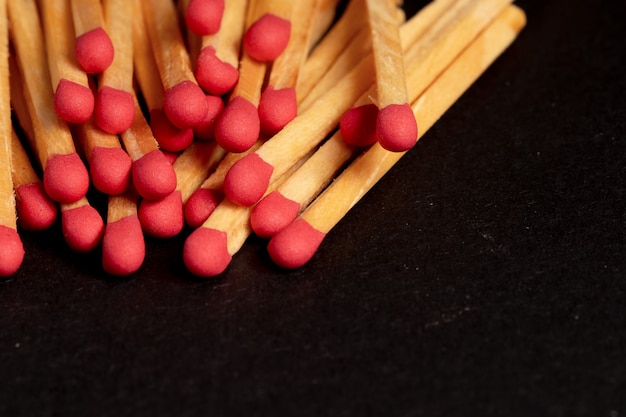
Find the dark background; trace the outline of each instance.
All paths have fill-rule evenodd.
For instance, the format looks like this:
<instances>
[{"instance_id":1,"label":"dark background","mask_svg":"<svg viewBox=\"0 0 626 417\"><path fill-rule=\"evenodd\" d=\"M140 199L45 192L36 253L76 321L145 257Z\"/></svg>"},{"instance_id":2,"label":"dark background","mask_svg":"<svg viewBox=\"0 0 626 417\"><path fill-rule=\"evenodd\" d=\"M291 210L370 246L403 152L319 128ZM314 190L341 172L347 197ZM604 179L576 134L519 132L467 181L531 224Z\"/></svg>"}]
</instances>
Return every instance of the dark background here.
<instances>
[{"instance_id":1,"label":"dark background","mask_svg":"<svg viewBox=\"0 0 626 417\"><path fill-rule=\"evenodd\" d=\"M262 240L251 237L223 276L205 281L192 279L182 266L181 251L185 235L165 241L148 239L146 262L137 275L124 279L109 278L101 271L99 254L77 255L66 247L58 224L46 233L22 234L27 254L19 274L0 282L0 416L169 416L244 415L355 416L626 416L626 302L624 226L625 154L625 1L521 0L516 3L527 12L528 24L518 39L419 142L331 232L309 265L288 273L271 265ZM426 3L406 1L409 16Z\"/></svg>"}]
</instances>

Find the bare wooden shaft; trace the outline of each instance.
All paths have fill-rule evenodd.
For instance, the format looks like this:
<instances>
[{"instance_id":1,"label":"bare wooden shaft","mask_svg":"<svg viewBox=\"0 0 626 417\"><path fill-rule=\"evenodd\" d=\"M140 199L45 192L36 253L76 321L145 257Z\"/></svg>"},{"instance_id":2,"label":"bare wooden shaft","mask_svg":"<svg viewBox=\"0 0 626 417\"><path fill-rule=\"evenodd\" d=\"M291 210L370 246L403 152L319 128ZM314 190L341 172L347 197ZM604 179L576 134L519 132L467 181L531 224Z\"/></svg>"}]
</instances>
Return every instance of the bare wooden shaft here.
<instances>
[{"instance_id":1,"label":"bare wooden shaft","mask_svg":"<svg viewBox=\"0 0 626 417\"><path fill-rule=\"evenodd\" d=\"M328 31L336 17L339 0L319 0L318 3L314 21L312 22L311 35L309 40L308 49L311 50Z\"/></svg>"},{"instance_id":2,"label":"bare wooden shaft","mask_svg":"<svg viewBox=\"0 0 626 417\"><path fill-rule=\"evenodd\" d=\"M100 27L104 27L104 20L102 8L100 0L70 0L75 31L77 37L87 32Z\"/></svg>"},{"instance_id":3,"label":"bare wooden shaft","mask_svg":"<svg viewBox=\"0 0 626 417\"><path fill-rule=\"evenodd\" d=\"M83 197L81 198L75 202L66 204L60 204L60 208L62 212L68 211L74 209L91 205L87 197Z\"/></svg>"},{"instance_id":4,"label":"bare wooden shaft","mask_svg":"<svg viewBox=\"0 0 626 417\"><path fill-rule=\"evenodd\" d=\"M33 184L41 181L33 167L26 151L14 130L11 135L12 174L13 184L15 188L24 185Z\"/></svg>"},{"instance_id":5,"label":"bare wooden shaft","mask_svg":"<svg viewBox=\"0 0 626 417\"><path fill-rule=\"evenodd\" d=\"M131 186L126 192L118 195L112 195L108 197L107 216L107 223L112 223L120 220L126 217L137 215L138 196L136 190Z\"/></svg>"},{"instance_id":6,"label":"bare wooden shaft","mask_svg":"<svg viewBox=\"0 0 626 417\"><path fill-rule=\"evenodd\" d=\"M106 27L115 51L113 60L110 66L104 70L99 79L101 85L110 87L129 92L133 87L133 36L134 2L127 0L104 0L104 10Z\"/></svg>"},{"instance_id":7,"label":"bare wooden shaft","mask_svg":"<svg viewBox=\"0 0 626 417\"><path fill-rule=\"evenodd\" d=\"M181 192L183 203L186 203L189 198L200 186L205 179L223 157L225 152L214 141L210 142L206 141L194 141L187 149L178 156L173 166L177 179L177 189Z\"/></svg>"},{"instance_id":8,"label":"bare wooden shaft","mask_svg":"<svg viewBox=\"0 0 626 417\"><path fill-rule=\"evenodd\" d=\"M134 76L138 83L139 87L149 109L159 109L163 107L163 97L164 91L163 86L150 41L146 29L146 25L142 10L141 0L134 0L133 39L133 50Z\"/></svg>"},{"instance_id":9,"label":"bare wooden shaft","mask_svg":"<svg viewBox=\"0 0 626 417\"><path fill-rule=\"evenodd\" d=\"M212 46L216 51L216 57L238 69L238 65L242 39L246 22L245 21L246 11L248 7L248 0L225 0L225 7L219 32L216 34L202 37L202 48Z\"/></svg>"},{"instance_id":10,"label":"bare wooden shaft","mask_svg":"<svg viewBox=\"0 0 626 417\"><path fill-rule=\"evenodd\" d=\"M9 68L9 48L8 31L6 11L6 0L0 0L0 110L0 225L16 229L17 225L14 194L13 192L11 138L12 134L11 123L11 118Z\"/></svg>"},{"instance_id":11,"label":"bare wooden shaft","mask_svg":"<svg viewBox=\"0 0 626 417\"><path fill-rule=\"evenodd\" d=\"M148 153L159 148L157 141L154 137L151 129L142 112L138 102L137 97L133 94L136 109L134 121L130 127L121 134L122 141L126 150L132 161L136 161Z\"/></svg>"},{"instance_id":12,"label":"bare wooden shaft","mask_svg":"<svg viewBox=\"0 0 626 417\"><path fill-rule=\"evenodd\" d=\"M90 120L75 127L75 139L77 143L79 143L87 160L90 161L94 148L98 147L107 148L121 148L121 144L118 135L106 133L97 126L93 120Z\"/></svg>"}]
</instances>

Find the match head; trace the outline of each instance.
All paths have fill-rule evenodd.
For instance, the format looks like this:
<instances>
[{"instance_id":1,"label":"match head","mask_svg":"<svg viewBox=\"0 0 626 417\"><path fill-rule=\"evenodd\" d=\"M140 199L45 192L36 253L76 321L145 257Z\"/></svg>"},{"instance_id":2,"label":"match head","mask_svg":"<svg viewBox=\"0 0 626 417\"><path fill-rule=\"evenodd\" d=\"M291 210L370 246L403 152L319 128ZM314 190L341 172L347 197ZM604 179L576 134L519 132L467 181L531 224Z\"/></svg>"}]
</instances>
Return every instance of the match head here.
<instances>
[{"instance_id":1,"label":"match head","mask_svg":"<svg viewBox=\"0 0 626 417\"><path fill-rule=\"evenodd\" d=\"M254 59L261 62L269 62L275 60L285 49L289 41L291 29L291 22L287 20L270 13L267 13L262 16L249 27L244 34L243 43L246 52Z\"/></svg>"},{"instance_id":2,"label":"match head","mask_svg":"<svg viewBox=\"0 0 626 417\"><path fill-rule=\"evenodd\" d=\"M135 115L135 103L132 94L126 91L105 86L99 89L96 96L94 115L96 124L99 128L108 133L113 134L119 134L125 131L132 125Z\"/></svg>"},{"instance_id":3,"label":"match head","mask_svg":"<svg viewBox=\"0 0 626 417\"><path fill-rule=\"evenodd\" d=\"M190 0L185 15L186 26L194 33L199 36L205 36L214 34L219 31L224 11L224 0Z\"/></svg>"},{"instance_id":4,"label":"match head","mask_svg":"<svg viewBox=\"0 0 626 417\"><path fill-rule=\"evenodd\" d=\"M377 120L376 131L380 145L385 149L392 152L402 152L410 149L416 144L418 133L417 123L413 112L409 104L398 105L392 104L379 110Z\"/></svg>"},{"instance_id":5,"label":"match head","mask_svg":"<svg viewBox=\"0 0 626 417\"><path fill-rule=\"evenodd\" d=\"M175 126L166 115L163 109L154 109L150 111L150 126L153 134L158 143L160 148L169 152L178 152L184 150L192 143L194 135L192 128L184 128L182 129Z\"/></svg>"},{"instance_id":6,"label":"match head","mask_svg":"<svg viewBox=\"0 0 626 417\"><path fill-rule=\"evenodd\" d=\"M378 114L378 109L376 105L372 104L367 104L360 106L354 107L345 112L340 121L339 126L342 138L348 144L355 147L364 147L374 144L378 139L376 129L376 122Z\"/></svg>"},{"instance_id":7,"label":"match head","mask_svg":"<svg viewBox=\"0 0 626 417\"><path fill-rule=\"evenodd\" d=\"M251 213L250 222L253 231L261 238L270 238L285 228L295 220L301 207L299 203L285 197L278 191L273 191L261 199L253 209Z\"/></svg>"},{"instance_id":8,"label":"match head","mask_svg":"<svg viewBox=\"0 0 626 417\"><path fill-rule=\"evenodd\" d=\"M21 228L28 231L42 231L52 226L57 216L57 207L45 192L41 181L35 183L27 184L17 187L15 191L16 197L16 209L18 217L18 221Z\"/></svg>"},{"instance_id":9,"label":"match head","mask_svg":"<svg viewBox=\"0 0 626 417\"><path fill-rule=\"evenodd\" d=\"M292 120L297 116L297 101L295 88L290 88L276 89L269 85L263 92L260 99L258 110L261 128L263 132L269 135L273 135L278 132Z\"/></svg>"},{"instance_id":10,"label":"match head","mask_svg":"<svg viewBox=\"0 0 626 417\"><path fill-rule=\"evenodd\" d=\"M115 195L120 194L126 191L130 185L132 161L128 154L122 148L116 147L112 148L96 146L93 150L90 162L90 172L93 185L98 190L108 195Z\"/></svg>"},{"instance_id":11,"label":"match head","mask_svg":"<svg viewBox=\"0 0 626 417\"><path fill-rule=\"evenodd\" d=\"M198 188L188 199L184 206L184 212L185 220L188 226L195 229L201 226L208 218L223 199L223 194L217 190L202 188Z\"/></svg>"},{"instance_id":12,"label":"match head","mask_svg":"<svg viewBox=\"0 0 626 417\"><path fill-rule=\"evenodd\" d=\"M155 149L132 163L131 172L133 183L140 196L149 200L158 200L167 196L175 190L177 183L176 173L165 155L159 149Z\"/></svg>"},{"instance_id":13,"label":"match head","mask_svg":"<svg viewBox=\"0 0 626 417\"><path fill-rule=\"evenodd\" d=\"M114 57L114 48L110 38L103 28L100 27L84 33L77 37L75 45L75 54L78 62L85 72L92 74L100 73L110 66Z\"/></svg>"},{"instance_id":14,"label":"match head","mask_svg":"<svg viewBox=\"0 0 626 417\"><path fill-rule=\"evenodd\" d=\"M0 225L0 277L8 277L16 273L19 269L23 261L25 253L21 239L17 231L13 228L2 225Z\"/></svg>"},{"instance_id":15,"label":"match head","mask_svg":"<svg viewBox=\"0 0 626 417\"><path fill-rule=\"evenodd\" d=\"M319 231L312 227L305 219L298 219L273 237L268 244L268 251L271 258L278 266L288 269L293 269L301 267L311 259L319 247L325 237L325 233Z\"/></svg>"},{"instance_id":16,"label":"match head","mask_svg":"<svg viewBox=\"0 0 626 417\"><path fill-rule=\"evenodd\" d=\"M182 231L184 224L184 220L182 196L180 191L176 190L164 198L156 201L143 199L140 204L138 210L138 215L143 231L150 236L158 238L168 238L176 236Z\"/></svg>"},{"instance_id":17,"label":"match head","mask_svg":"<svg viewBox=\"0 0 626 417\"><path fill-rule=\"evenodd\" d=\"M77 83L66 79L61 79L59 82L55 91L53 104L55 112L59 118L69 123L74 123L78 124L87 122L91 117L94 110L95 100L92 90L86 86Z\"/></svg>"},{"instance_id":18,"label":"match head","mask_svg":"<svg viewBox=\"0 0 626 417\"><path fill-rule=\"evenodd\" d=\"M231 91L236 84L239 78L239 72L237 68L230 64L219 59L216 55L215 47L207 46L200 51L197 58L195 74L198 84L207 92L212 95L221 96Z\"/></svg>"},{"instance_id":19,"label":"match head","mask_svg":"<svg viewBox=\"0 0 626 417\"><path fill-rule=\"evenodd\" d=\"M164 94L164 110L167 116L173 124L179 128L185 128L192 127L202 122L206 117L208 110L205 94L199 86L191 81L187 80L179 83L167 89Z\"/></svg>"},{"instance_id":20,"label":"match head","mask_svg":"<svg viewBox=\"0 0 626 417\"><path fill-rule=\"evenodd\" d=\"M192 232L187 238L184 244L183 251L183 258L186 268L193 274L197 276L206 278L216 276L222 273L227 267L231 261L232 257L227 248L227 235L224 231L201 227Z\"/></svg>"},{"instance_id":21,"label":"match head","mask_svg":"<svg viewBox=\"0 0 626 417\"><path fill-rule=\"evenodd\" d=\"M70 249L76 252L83 253L88 252L96 248L101 242L104 231L104 223L102 218L95 208L89 204L66 210L62 210L61 218L63 235Z\"/></svg>"},{"instance_id":22,"label":"match head","mask_svg":"<svg viewBox=\"0 0 626 417\"><path fill-rule=\"evenodd\" d=\"M193 133L196 138L203 140L210 140L215 139L215 127L218 119L221 115L225 107L224 102L221 97L217 96L207 95L206 97L208 108L208 112L204 121L193 127Z\"/></svg>"},{"instance_id":23,"label":"match head","mask_svg":"<svg viewBox=\"0 0 626 417\"><path fill-rule=\"evenodd\" d=\"M269 185L274 168L254 152L240 159L229 169L224 179L224 191L227 198L236 204L246 206L250 206L260 200L265 193Z\"/></svg>"},{"instance_id":24,"label":"match head","mask_svg":"<svg viewBox=\"0 0 626 417\"><path fill-rule=\"evenodd\" d=\"M90 180L87 169L78 154L74 152L69 154L55 154L49 157L44 168L43 179L44 188L49 197L55 201L62 203L71 203L76 201L85 196L89 188Z\"/></svg>"},{"instance_id":25,"label":"match head","mask_svg":"<svg viewBox=\"0 0 626 417\"><path fill-rule=\"evenodd\" d=\"M260 122L257 108L250 102L243 97L237 96L231 100L222 112L215 125L215 138L217 143L228 152L239 153L248 150L258 140L260 132Z\"/></svg>"},{"instance_id":26,"label":"match head","mask_svg":"<svg viewBox=\"0 0 626 417\"><path fill-rule=\"evenodd\" d=\"M141 266L145 258L145 243L139 219L136 215L129 215L117 221L107 224L104 233L102 244L102 265L104 270L109 274L117 276L127 276L137 271Z\"/></svg>"}]
</instances>

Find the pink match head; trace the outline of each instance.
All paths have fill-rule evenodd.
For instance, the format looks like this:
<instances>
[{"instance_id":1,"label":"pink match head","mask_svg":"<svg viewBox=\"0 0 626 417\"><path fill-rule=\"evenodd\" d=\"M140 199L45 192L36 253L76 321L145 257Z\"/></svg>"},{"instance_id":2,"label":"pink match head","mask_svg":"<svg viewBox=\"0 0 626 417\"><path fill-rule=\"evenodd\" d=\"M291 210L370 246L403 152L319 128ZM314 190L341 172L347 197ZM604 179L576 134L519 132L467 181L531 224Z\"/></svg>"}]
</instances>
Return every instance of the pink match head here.
<instances>
[{"instance_id":1,"label":"pink match head","mask_svg":"<svg viewBox=\"0 0 626 417\"><path fill-rule=\"evenodd\" d=\"M365 147L371 145L377 141L376 126L376 122L378 114L378 109L376 105L372 104L361 105L350 109L341 117L339 125L340 130L343 140L348 144L355 147Z\"/></svg>"},{"instance_id":2,"label":"pink match head","mask_svg":"<svg viewBox=\"0 0 626 417\"><path fill-rule=\"evenodd\" d=\"M183 251L183 259L188 271L199 277L212 277L221 274L227 267L231 261L232 257L227 248L227 235L225 232L207 228L201 227L191 233L187 238L184 244Z\"/></svg>"},{"instance_id":3,"label":"pink match head","mask_svg":"<svg viewBox=\"0 0 626 417\"><path fill-rule=\"evenodd\" d=\"M224 182L224 191L227 198L236 204L245 206L249 206L255 203L261 199L265 193L269 184L274 168L254 152L240 159L230 168L225 177Z\"/></svg>"},{"instance_id":4,"label":"pink match head","mask_svg":"<svg viewBox=\"0 0 626 417\"><path fill-rule=\"evenodd\" d=\"M73 251L81 253L88 252L96 248L101 242L104 230L104 223L100 215L95 208L89 205L84 205L78 207L62 211L61 219L63 234L68 245Z\"/></svg>"},{"instance_id":5,"label":"pink match head","mask_svg":"<svg viewBox=\"0 0 626 417\"><path fill-rule=\"evenodd\" d=\"M182 196L180 191L176 190L161 200L149 200L143 199L139 206L138 215L143 231L150 236L158 238L169 238L177 235L182 231L184 224L184 220Z\"/></svg>"},{"instance_id":6,"label":"pink match head","mask_svg":"<svg viewBox=\"0 0 626 417\"><path fill-rule=\"evenodd\" d=\"M263 132L269 135L273 135L278 132L292 120L297 116L297 101L295 89L293 88L274 89L272 86L268 86L261 95L258 111L261 128Z\"/></svg>"},{"instance_id":7,"label":"pink match head","mask_svg":"<svg viewBox=\"0 0 626 417\"><path fill-rule=\"evenodd\" d=\"M312 227L305 219L298 219L273 237L268 244L268 251L271 258L278 266L289 269L294 269L302 266L308 262L313 256L319 247L326 235Z\"/></svg>"},{"instance_id":8,"label":"pink match head","mask_svg":"<svg viewBox=\"0 0 626 417\"><path fill-rule=\"evenodd\" d=\"M417 140L418 130L415 116L409 104L398 105L394 104L379 110L377 121L376 130L380 145L386 150L394 152L402 152L411 149L415 144Z\"/></svg>"},{"instance_id":9,"label":"pink match head","mask_svg":"<svg viewBox=\"0 0 626 417\"><path fill-rule=\"evenodd\" d=\"M289 41L291 29L291 22L287 20L270 13L267 13L262 16L247 29L243 39L243 45L246 51L253 59L263 62L267 62L275 60L285 49Z\"/></svg>"},{"instance_id":10,"label":"pink match head","mask_svg":"<svg viewBox=\"0 0 626 417\"><path fill-rule=\"evenodd\" d=\"M253 209L251 213L250 222L252 229L259 237L266 238L272 237L293 222L296 218L301 207L299 203L285 197L278 191L273 191L261 199Z\"/></svg>"},{"instance_id":11,"label":"pink match head","mask_svg":"<svg viewBox=\"0 0 626 417\"><path fill-rule=\"evenodd\" d=\"M85 72L95 74L100 73L110 66L114 57L114 47L106 31L100 27L84 33L77 37L75 45L75 54L78 62Z\"/></svg>"},{"instance_id":12,"label":"pink match head","mask_svg":"<svg viewBox=\"0 0 626 417\"><path fill-rule=\"evenodd\" d=\"M96 96L94 115L96 124L99 128L108 133L113 134L120 134L126 130L132 125L135 115L135 103L132 94L126 91L105 86L99 89Z\"/></svg>"},{"instance_id":13,"label":"pink match head","mask_svg":"<svg viewBox=\"0 0 626 417\"><path fill-rule=\"evenodd\" d=\"M55 201L62 203L71 203L76 201L85 196L88 190L90 181L87 169L78 154L74 152L69 154L55 154L48 158L44 169L43 178L43 182L45 190L49 197Z\"/></svg>"},{"instance_id":14,"label":"pink match head","mask_svg":"<svg viewBox=\"0 0 626 417\"><path fill-rule=\"evenodd\" d=\"M16 209L18 216L18 221L21 228L28 231L41 231L51 227L56 219L57 213L57 207L45 192L41 181L35 183L27 184L17 187L15 191L16 195Z\"/></svg>"},{"instance_id":15,"label":"pink match head","mask_svg":"<svg viewBox=\"0 0 626 417\"><path fill-rule=\"evenodd\" d=\"M121 148L117 147L111 148L97 146L93 149L90 164L90 172L93 184L96 189L108 195L115 195L120 194L126 191L130 185L132 161L128 154Z\"/></svg>"},{"instance_id":16,"label":"pink match head","mask_svg":"<svg viewBox=\"0 0 626 417\"><path fill-rule=\"evenodd\" d=\"M170 165L173 165L177 159L179 155L179 154L174 152L164 151L162 149L162 152Z\"/></svg>"},{"instance_id":17,"label":"pink match head","mask_svg":"<svg viewBox=\"0 0 626 417\"><path fill-rule=\"evenodd\" d=\"M217 120L222 113L225 107L224 103L221 97L217 96L207 95L206 98L207 99L208 111L207 115L204 121L193 127L194 136L199 139L206 140L210 140L215 139L215 128Z\"/></svg>"},{"instance_id":18,"label":"pink match head","mask_svg":"<svg viewBox=\"0 0 626 417\"><path fill-rule=\"evenodd\" d=\"M200 227L208 218L223 198L223 194L215 189L198 188L190 197L184 205L184 214L187 225L194 229Z\"/></svg>"},{"instance_id":19,"label":"pink match head","mask_svg":"<svg viewBox=\"0 0 626 417\"><path fill-rule=\"evenodd\" d=\"M90 118L94 110L95 100L92 90L88 87L66 79L61 79L59 82L55 91L53 105L56 113L59 118L69 123L86 123Z\"/></svg>"},{"instance_id":20,"label":"pink match head","mask_svg":"<svg viewBox=\"0 0 626 417\"><path fill-rule=\"evenodd\" d=\"M239 78L239 72L237 68L230 64L221 60L217 57L215 48L208 46L200 51L197 58L195 74L198 84L206 91L210 94L220 96L230 92L236 84Z\"/></svg>"},{"instance_id":21,"label":"pink match head","mask_svg":"<svg viewBox=\"0 0 626 417\"><path fill-rule=\"evenodd\" d=\"M193 142L193 132L192 128L178 128L171 122L162 109L154 109L150 111L150 126L153 134L161 149L170 152L178 152L187 148Z\"/></svg>"},{"instance_id":22,"label":"pink match head","mask_svg":"<svg viewBox=\"0 0 626 417\"><path fill-rule=\"evenodd\" d=\"M167 116L173 124L179 128L185 128L192 127L202 122L205 118L208 111L205 95L201 88L192 81L187 80L179 83L167 89L164 94L164 110Z\"/></svg>"},{"instance_id":23,"label":"pink match head","mask_svg":"<svg viewBox=\"0 0 626 417\"><path fill-rule=\"evenodd\" d=\"M145 243L140 223L136 215L129 215L117 221L107 224L104 233L102 244L102 265L104 270L109 274L117 276L127 276L137 271L141 266L145 258Z\"/></svg>"},{"instance_id":24,"label":"pink match head","mask_svg":"<svg viewBox=\"0 0 626 417\"><path fill-rule=\"evenodd\" d=\"M175 190L177 183L176 173L165 155L159 149L155 149L132 163L131 171L133 183L140 196L149 200L158 200L167 196Z\"/></svg>"},{"instance_id":25,"label":"pink match head","mask_svg":"<svg viewBox=\"0 0 626 417\"><path fill-rule=\"evenodd\" d=\"M215 138L218 144L228 152L239 153L248 150L258 140L260 132L260 122L257 108L245 98L237 96L230 101L216 121L215 130Z\"/></svg>"},{"instance_id":26,"label":"pink match head","mask_svg":"<svg viewBox=\"0 0 626 417\"><path fill-rule=\"evenodd\" d=\"M185 20L188 28L194 33L199 36L204 36L214 34L218 32L220 28L224 10L225 7L224 0L190 0L185 15Z\"/></svg>"},{"instance_id":27,"label":"pink match head","mask_svg":"<svg viewBox=\"0 0 626 417\"><path fill-rule=\"evenodd\" d=\"M22 242L18 233L15 229L0 224L0 277L9 277L16 273L19 269L23 261L25 253Z\"/></svg>"}]
</instances>

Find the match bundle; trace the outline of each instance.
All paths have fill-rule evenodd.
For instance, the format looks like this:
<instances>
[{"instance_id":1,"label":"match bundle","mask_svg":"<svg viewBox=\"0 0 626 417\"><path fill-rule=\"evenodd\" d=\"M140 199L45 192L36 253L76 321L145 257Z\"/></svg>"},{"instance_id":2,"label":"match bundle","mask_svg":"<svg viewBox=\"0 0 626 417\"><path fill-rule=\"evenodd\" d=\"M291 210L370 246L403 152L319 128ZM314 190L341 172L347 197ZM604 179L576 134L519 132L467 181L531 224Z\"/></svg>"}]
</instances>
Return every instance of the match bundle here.
<instances>
[{"instance_id":1,"label":"match bundle","mask_svg":"<svg viewBox=\"0 0 626 417\"><path fill-rule=\"evenodd\" d=\"M525 24L525 13L509 0L434 0L408 20L396 0L0 0L0 278L17 273L26 255L18 232L44 230L60 219L64 240L74 252L101 251L102 264L97 267L114 276L128 276L138 271L146 260L145 236L164 239L188 232L180 254L188 271L199 278L221 275L252 233L267 240L270 258L281 268L298 268L309 261L330 231L515 39ZM89 202L91 192L106 195L107 207L95 207Z\"/></svg>"}]
</instances>

